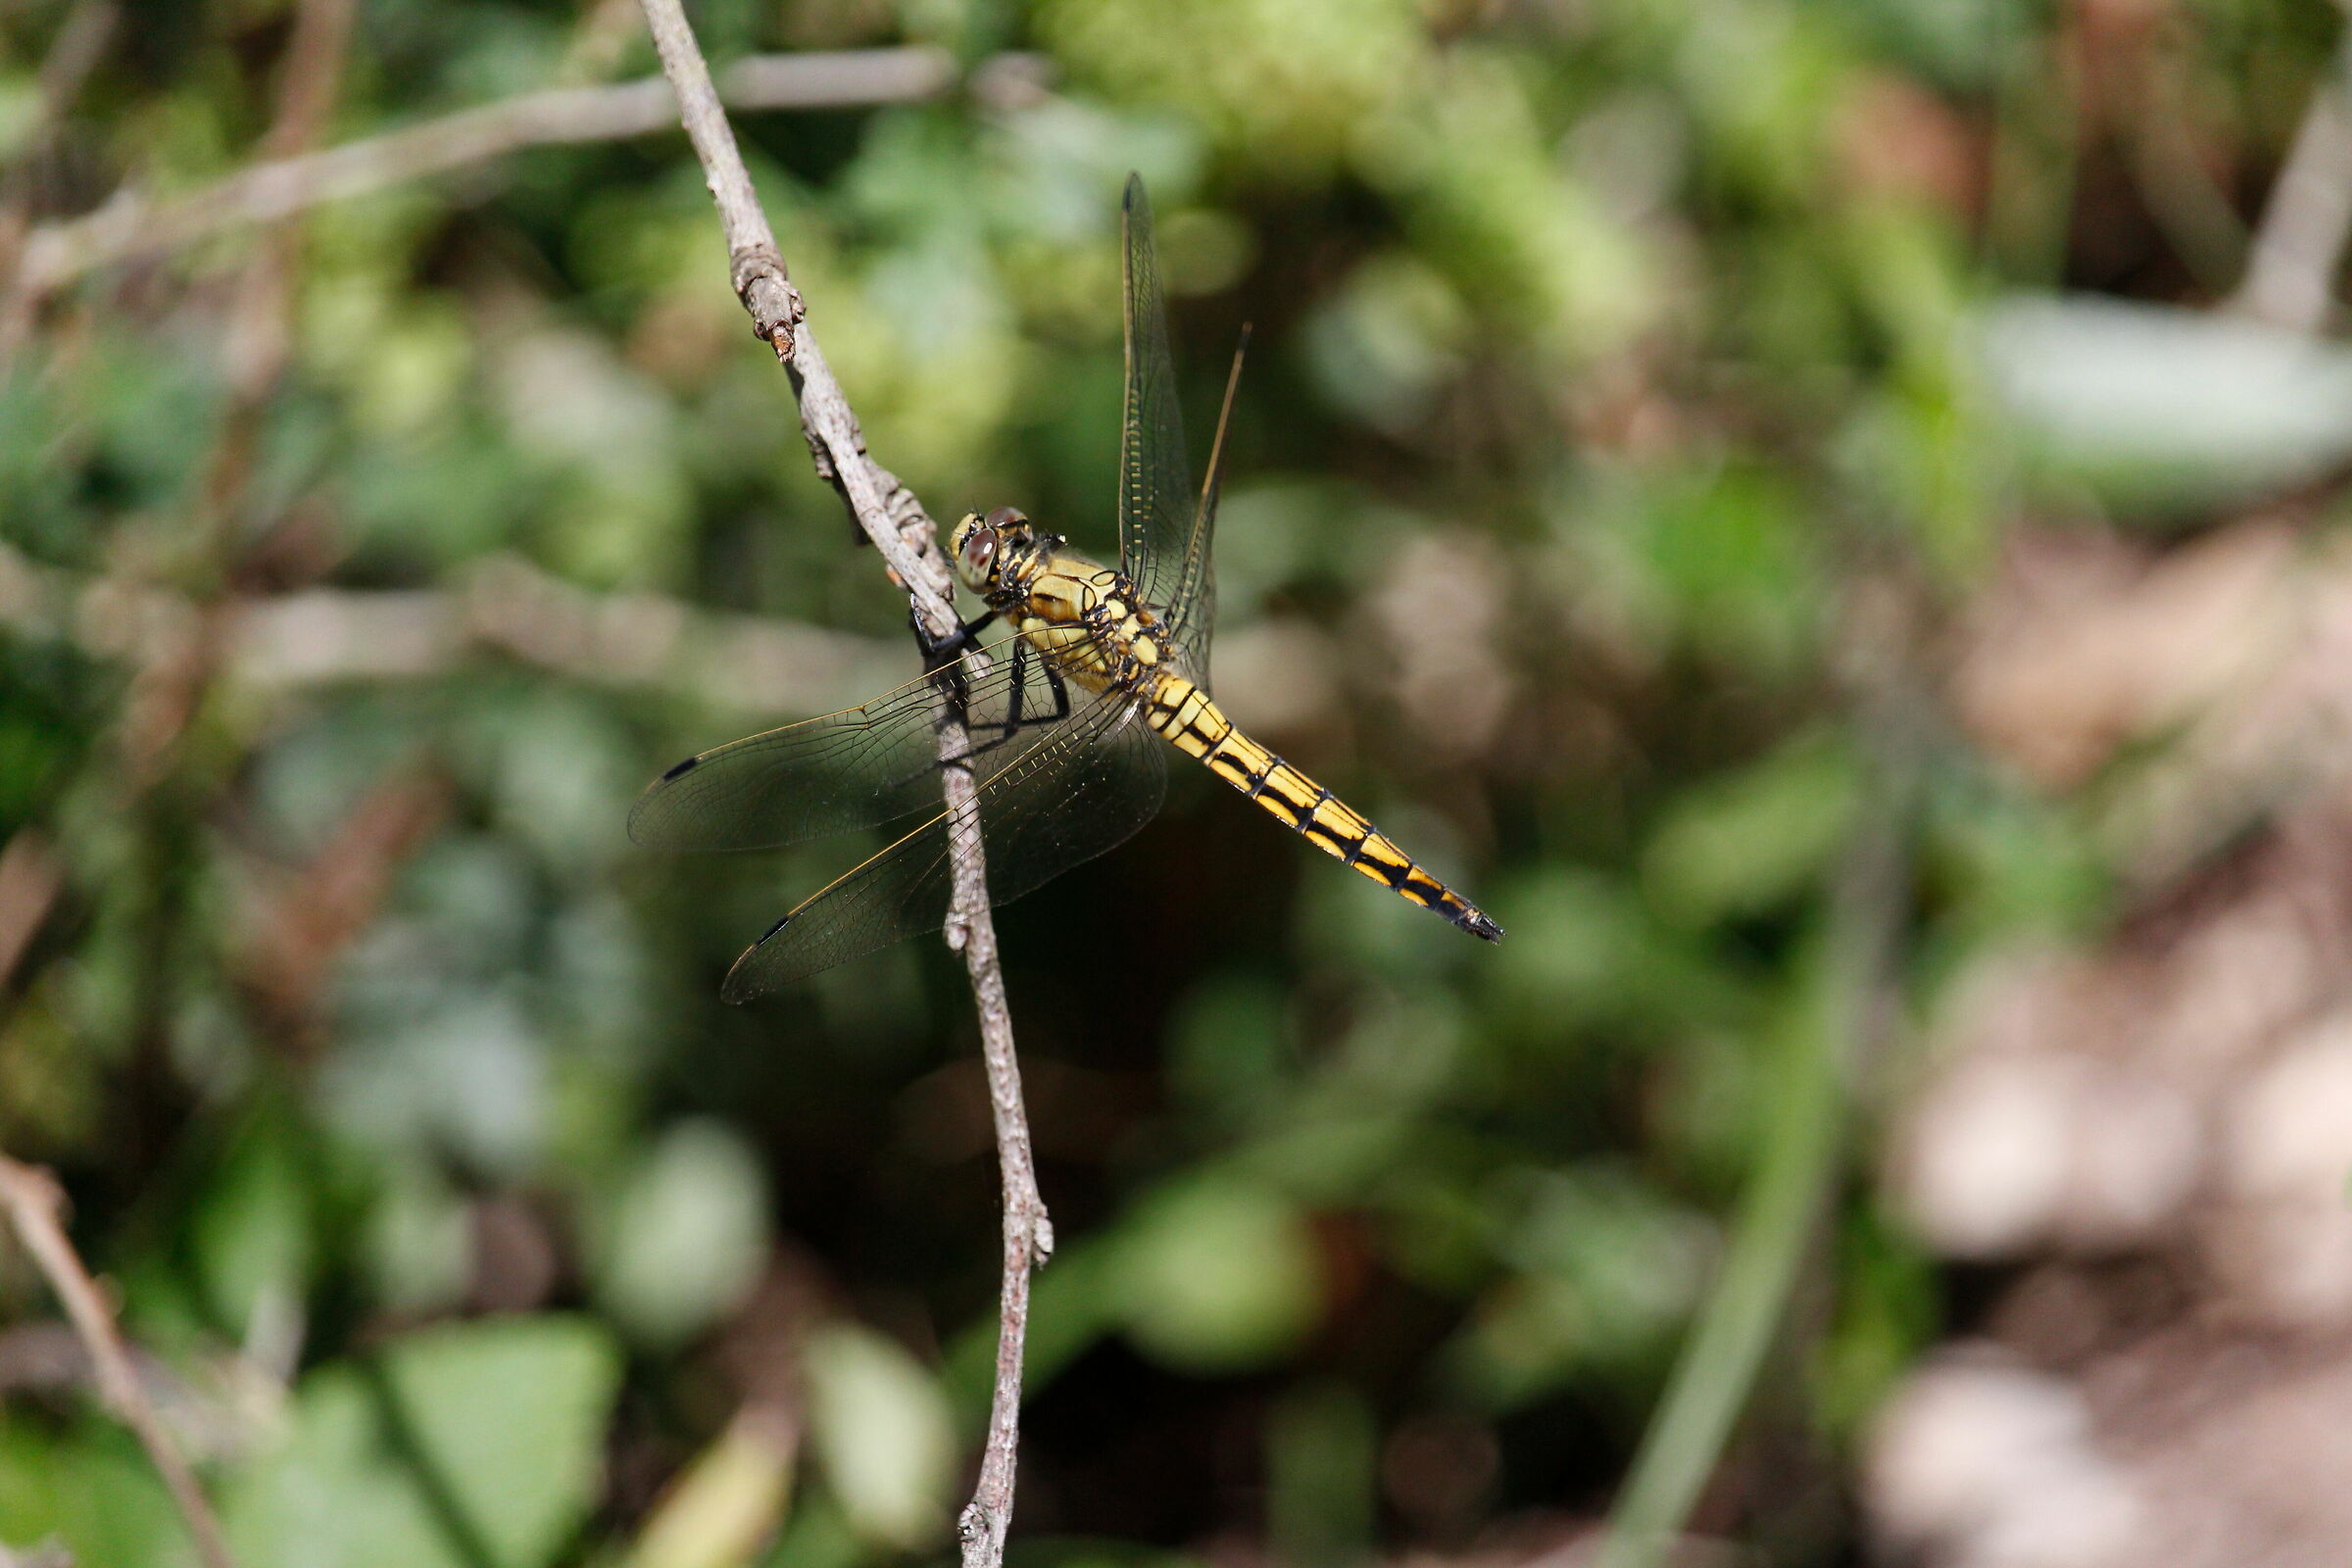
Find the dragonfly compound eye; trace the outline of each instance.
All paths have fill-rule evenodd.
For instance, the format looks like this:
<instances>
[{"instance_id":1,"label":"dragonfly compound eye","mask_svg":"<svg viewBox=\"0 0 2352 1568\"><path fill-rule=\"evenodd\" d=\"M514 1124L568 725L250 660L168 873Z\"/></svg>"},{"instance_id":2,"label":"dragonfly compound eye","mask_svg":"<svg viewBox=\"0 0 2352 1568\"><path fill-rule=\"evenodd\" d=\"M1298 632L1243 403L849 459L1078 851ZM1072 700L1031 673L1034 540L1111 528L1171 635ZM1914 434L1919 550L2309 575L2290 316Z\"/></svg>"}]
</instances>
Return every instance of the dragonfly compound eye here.
<instances>
[{"instance_id":1,"label":"dragonfly compound eye","mask_svg":"<svg viewBox=\"0 0 2352 1568\"><path fill-rule=\"evenodd\" d=\"M991 574L998 548L998 537L993 527L983 525L964 529L958 556L958 564L967 582L976 588L985 584Z\"/></svg>"}]
</instances>

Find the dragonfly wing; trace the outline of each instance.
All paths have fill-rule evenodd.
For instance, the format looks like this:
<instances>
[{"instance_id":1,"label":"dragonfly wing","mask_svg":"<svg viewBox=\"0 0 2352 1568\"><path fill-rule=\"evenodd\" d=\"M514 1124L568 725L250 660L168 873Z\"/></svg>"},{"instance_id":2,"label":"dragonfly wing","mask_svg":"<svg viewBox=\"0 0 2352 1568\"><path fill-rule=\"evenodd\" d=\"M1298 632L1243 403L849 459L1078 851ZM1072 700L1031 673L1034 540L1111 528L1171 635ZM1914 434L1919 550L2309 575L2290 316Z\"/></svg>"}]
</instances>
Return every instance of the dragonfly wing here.
<instances>
[{"instance_id":1,"label":"dragonfly wing","mask_svg":"<svg viewBox=\"0 0 2352 1568\"><path fill-rule=\"evenodd\" d=\"M1208 558L1213 508L1194 493L1174 375L1150 206L1140 176L1130 175L1124 195L1124 308L1125 378L1121 461L1120 528L1122 569L1141 587L1146 602L1166 620L1203 674L1209 627L1213 624L1213 584Z\"/></svg>"},{"instance_id":2,"label":"dragonfly wing","mask_svg":"<svg viewBox=\"0 0 2352 1568\"><path fill-rule=\"evenodd\" d=\"M1115 693L1095 698L1013 760L980 780L974 804L985 848L991 905L1005 904L1127 839L1157 811L1165 787L1164 743L1144 725L1134 702ZM805 902L736 961L721 993L725 1000L738 1003L906 938L938 929L945 923L952 889L951 839L957 822L943 809Z\"/></svg>"},{"instance_id":3,"label":"dragonfly wing","mask_svg":"<svg viewBox=\"0 0 2352 1568\"><path fill-rule=\"evenodd\" d=\"M640 844L676 851L716 851L769 848L872 826L938 805L938 682L961 679L976 748L1004 740L1017 718L1019 734L981 760L1019 749L1019 735L1052 730L1057 702L1042 662L1009 636L983 650L983 661L966 659L862 705L739 740L681 761L647 790L630 812L629 835Z\"/></svg>"}]
</instances>

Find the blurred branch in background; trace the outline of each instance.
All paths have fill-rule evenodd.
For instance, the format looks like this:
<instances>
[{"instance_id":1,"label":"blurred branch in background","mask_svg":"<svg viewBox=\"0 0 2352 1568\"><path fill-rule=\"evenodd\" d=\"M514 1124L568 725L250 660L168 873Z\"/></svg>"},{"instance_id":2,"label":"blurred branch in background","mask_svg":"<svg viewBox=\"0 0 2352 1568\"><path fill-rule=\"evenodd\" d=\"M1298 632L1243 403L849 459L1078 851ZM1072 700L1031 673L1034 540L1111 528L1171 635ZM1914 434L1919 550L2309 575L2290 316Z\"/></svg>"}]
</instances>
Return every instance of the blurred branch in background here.
<instances>
[{"instance_id":1,"label":"blurred branch in background","mask_svg":"<svg viewBox=\"0 0 2352 1568\"><path fill-rule=\"evenodd\" d=\"M62 880L62 871L44 836L33 827L20 828L0 851L0 988L4 986L52 906Z\"/></svg>"},{"instance_id":2,"label":"blurred branch in background","mask_svg":"<svg viewBox=\"0 0 2352 1568\"><path fill-rule=\"evenodd\" d=\"M238 971L280 1035L314 1054L318 1045L318 1003L332 978L334 962L376 917L400 868L447 818L452 791L447 780L427 765L392 770L360 801L311 860L262 901Z\"/></svg>"},{"instance_id":3,"label":"blurred branch in background","mask_svg":"<svg viewBox=\"0 0 2352 1568\"><path fill-rule=\"evenodd\" d=\"M158 199L126 188L90 215L38 226L24 237L13 289L33 301L100 267L173 250L231 228L284 220L322 203L358 196L535 147L619 139L648 134L676 122L677 101L664 78L649 77L620 84L560 88L522 95L313 154L273 157L184 196ZM822 109L914 101L939 95L959 80L954 59L940 48L910 47L752 57L737 62L722 74L721 98L739 110ZM986 62L966 78L982 97L1011 92L1032 74L1028 57L1006 56Z\"/></svg>"},{"instance_id":4,"label":"blurred branch in background","mask_svg":"<svg viewBox=\"0 0 2352 1568\"><path fill-rule=\"evenodd\" d=\"M804 303L792 285L680 0L642 0L647 20L679 104L682 122L705 170L728 243L731 280L759 334L788 368L818 471L834 484L906 594L916 627L929 646L942 646L959 630L952 575L939 550L935 526L911 493L868 456L860 426L806 324ZM957 1523L966 1568L996 1568L1002 1561L1013 1504L1022 1365L1032 1273L1052 1254L1054 1237L1036 1178L1012 1028L998 953L965 716L942 688L935 723L949 833L952 884L946 940L962 953L974 992L1002 1174L1004 1250L998 1357L990 1422L974 1495Z\"/></svg>"},{"instance_id":5,"label":"blurred branch in background","mask_svg":"<svg viewBox=\"0 0 2352 1568\"><path fill-rule=\"evenodd\" d=\"M789 1505L804 1434L802 1413L787 1402L774 1398L745 1404L711 1444L685 1469L655 1507L621 1568L730 1568L760 1560L760 1551L773 1539Z\"/></svg>"},{"instance_id":6,"label":"blurred branch in background","mask_svg":"<svg viewBox=\"0 0 2352 1568\"><path fill-rule=\"evenodd\" d=\"M2347 27L2336 48L2332 72L2316 87L2284 164L2274 182L2249 250L2247 268L2231 308L2268 323L2308 333L2324 326L2332 308L2334 282L2352 227L2352 27Z\"/></svg>"},{"instance_id":7,"label":"blurred branch in background","mask_svg":"<svg viewBox=\"0 0 2352 1568\"><path fill-rule=\"evenodd\" d=\"M65 1308L90 1357L99 1389L108 1403L133 1432L166 1484L207 1568L235 1568L222 1532L196 1479L142 1387L103 1294L67 1238L62 1221L64 1197L51 1173L0 1155L0 1203L25 1250Z\"/></svg>"},{"instance_id":8,"label":"blurred branch in background","mask_svg":"<svg viewBox=\"0 0 2352 1568\"><path fill-rule=\"evenodd\" d=\"M2136 68L2129 95L2133 107L2123 134L2136 192L2177 257L2204 291L2219 297L2242 274L2249 235L2231 198L2213 169L2188 74L2194 57L2182 26L2158 28L2133 54Z\"/></svg>"},{"instance_id":9,"label":"blurred branch in background","mask_svg":"<svg viewBox=\"0 0 2352 1568\"><path fill-rule=\"evenodd\" d=\"M768 712L820 712L904 678L905 651L877 639L765 617L715 612L658 595L593 595L512 556L494 556L468 566L454 589L368 590L318 588L238 602L223 633L222 673L236 682L263 690L295 689L357 681L426 678L460 673L478 650L503 654L565 678L617 689L661 691L715 710ZM90 655L144 663L187 634L198 609L184 594L107 577L88 579L38 565L0 545L0 627L29 639L64 639Z\"/></svg>"},{"instance_id":10,"label":"blurred branch in background","mask_svg":"<svg viewBox=\"0 0 2352 1568\"><path fill-rule=\"evenodd\" d=\"M1825 929L1779 1020L1772 1104L1762 1120L1766 1141L1748 1182L1721 1273L1678 1361L1612 1512L1596 1568L1657 1568L1683 1530L1750 1395L1834 1196L1856 1071L1892 1026L1912 877L1909 856L1922 778L1921 715L1929 696L1908 651L1917 637L1915 597L1888 582L1857 581L1845 635L1847 671L1869 780L1861 816L1829 891Z\"/></svg>"},{"instance_id":11,"label":"blurred branch in background","mask_svg":"<svg viewBox=\"0 0 2352 1568\"><path fill-rule=\"evenodd\" d=\"M22 134L19 154L0 180L0 363L11 357L29 323L33 300L11 284L26 234L29 210L38 193L35 163L104 53L121 16L117 0L77 0L54 38L39 74L37 103L32 120Z\"/></svg>"}]
</instances>

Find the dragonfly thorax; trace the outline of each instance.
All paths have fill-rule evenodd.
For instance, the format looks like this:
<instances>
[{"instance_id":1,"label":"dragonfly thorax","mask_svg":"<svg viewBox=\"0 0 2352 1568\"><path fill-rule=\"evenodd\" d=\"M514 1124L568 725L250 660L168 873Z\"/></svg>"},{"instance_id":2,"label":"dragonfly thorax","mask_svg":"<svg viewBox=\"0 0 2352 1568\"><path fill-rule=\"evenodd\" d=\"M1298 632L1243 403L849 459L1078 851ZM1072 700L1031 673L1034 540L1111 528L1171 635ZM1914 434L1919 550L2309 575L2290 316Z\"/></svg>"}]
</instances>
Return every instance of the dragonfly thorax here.
<instances>
[{"instance_id":1,"label":"dragonfly thorax","mask_svg":"<svg viewBox=\"0 0 2352 1568\"><path fill-rule=\"evenodd\" d=\"M984 514L966 514L950 536L959 576L1061 673L1098 692L1113 685L1141 692L1155 676L1173 669L1178 660L1156 616L1145 606L1134 582L1122 573L1064 549L1064 537L1038 529L1015 509L1003 508Z\"/></svg>"}]
</instances>

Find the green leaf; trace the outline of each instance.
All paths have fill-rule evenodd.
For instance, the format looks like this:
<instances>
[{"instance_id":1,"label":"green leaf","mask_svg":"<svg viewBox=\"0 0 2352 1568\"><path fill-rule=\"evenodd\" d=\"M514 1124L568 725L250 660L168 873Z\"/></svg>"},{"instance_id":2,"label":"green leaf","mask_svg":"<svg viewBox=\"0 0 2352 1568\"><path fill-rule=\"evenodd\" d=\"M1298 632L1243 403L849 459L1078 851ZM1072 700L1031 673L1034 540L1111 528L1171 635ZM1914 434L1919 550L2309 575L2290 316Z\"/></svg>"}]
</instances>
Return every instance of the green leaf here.
<instances>
[{"instance_id":1,"label":"green leaf","mask_svg":"<svg viewBox=\"0 0 2352 1568\"><path fill-rule=\"evenodd\" d=\"M289 1304L305 1292L313 1267L312 1196L292 1143L293 1133L281 1120L265 1115L242 1132L194 1215L191 1231L207 1304L231 1334L243 1334L267 1303Z\"/></svg>"},{"instance_id":2,"label":"green leaf","mask_svg":"<svg viewBox=\"0 0 2352 1568\"><path fill-rule=\"evenodd\" d=\"M85 1564L138 1564L145 1568L174 1568L195 1562L194 1547L163 1485L130 1434L112 1422L92 1417L62 1432L54 1425L12 1412L0 1421L0 1544L21 1549L54 1538Z\"/></svg>"},{"instance_id":3,"label":"green leaf","mask_svg":"<svg viewBox=\"0 0 2352 1568\"><path fill-rule=\"evenodd\" d=\"M225 1521L241 1562L251 1568L536 1568L551 1561L577 1528L596 1495L603 1432L618 1377L618 1356L605 1333L583 1319L528 1316L437 1326L403 1338L370 1361L334 1363L306 1378L279 1446L246 1473L224 1500Z\"/></svg>"},{"instance_id":4,"label":"green leaf","mask_svg":"<svg viewBox=\"0 0 2352 1568\"><path fill-rule=\"evenodd\" d=\"M2012 299L1990 308L1981 323L1981 353L1996 397L2022 427L2030 451L2049 473L2086 485L2120 504L2180 511L2254 497L2314 480L2352 458L2352 354L2299 334L2222 315L2084 296L2057 299Z\"/></svg>"},{"instance_id":5,"label":"green leaf","mask_svg":"<svg viewBox=\"0 0 2352 1568\"><path fill-rule=\"evenodd\" d=\"M1211 1177L1163 1190L1138 1207L1122 1240L1116 1291L1129 1336L1149 1354L1172 1366L1200 1373L1266 1365L1289 1351L1312 1326L1321 1308L1320 1265L1313 1239L1291 1202L1263 1187Z\"/></svg>"},{"instance_id":6,"label":"green leaf","mask_svg":"<svg viewBox=\"0 0 2352 1568\"><path fill-rule=\"evenodd\" d=\"M1726 917L1757 914L1810 887L1850 829L1859 790L1852 758L1843 747L1804 738L1739 771L1684 792L1665 811L1644 856L1644 881L1658 910L1679 923L1697 927Z\"/></svg>"},{"instance_id":7,"label":"green leaf","mask_svg":"<svg viewBox=\"0 0 2352 1568\"><path fill-rule=\"evenodd\" d=\"M648 1157L627 1174L607 1205L595 1230L595 1289L599 1301L628 1329L657 1345L674 1345L692 1336L741 1299L756 1280L767 1252L766 1194L757 1158L736 1134L715 1121L683 1122L665 1133Z\"/></svg>"},{"instance_id":8,"label":"green leaf","mask_svg":"<svg viewBox=\"0 0 2352 1568\"><path fill-rule=\"evenodd\" d=\"M945 1534L953 1501L956 1450L951 1410L939 1381L894 1341L861 1326L838 1322L812 1335L805 1354L811 1437L832 1491L854 1531L868 1540L911 1550L933 1543Z\"/></svg>"}]
</instances>

